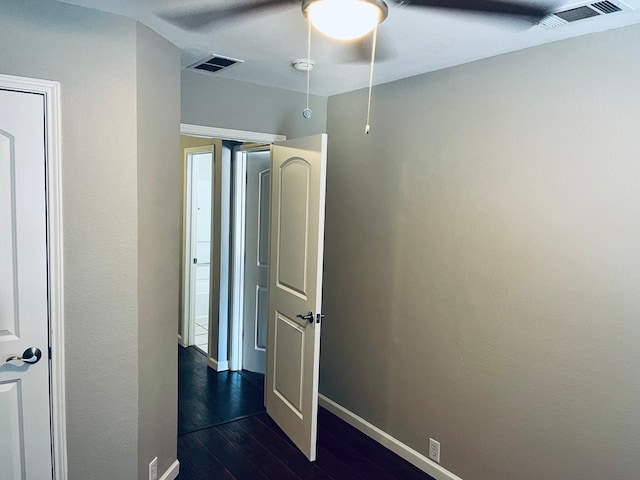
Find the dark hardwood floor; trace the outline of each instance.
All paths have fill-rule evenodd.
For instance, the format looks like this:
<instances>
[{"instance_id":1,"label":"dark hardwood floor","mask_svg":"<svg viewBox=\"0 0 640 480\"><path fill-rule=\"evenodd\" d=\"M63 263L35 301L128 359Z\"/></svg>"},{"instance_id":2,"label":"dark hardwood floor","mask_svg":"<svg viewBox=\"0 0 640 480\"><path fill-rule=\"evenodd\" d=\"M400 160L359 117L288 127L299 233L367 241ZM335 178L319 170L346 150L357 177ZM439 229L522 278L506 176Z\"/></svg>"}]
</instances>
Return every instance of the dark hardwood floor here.
<instances>
[{"instance_id":1,"label":"dark hardwood floor","mask_svg":"<svg viewBox=\"0 0 640 480\"><path fill-rule=\"evenodd\" d=\"M178 376L179 380L178 397L178 431L179 435L210 427L235 419L264 412L263 389L259 379L249 372L245 374L234 372L216 372L207 366L206 356L194 347L187 348L179 347L178 362Z\"/></svg>"},{"instance_id":2,"label":"dark hardwood floor","mask_svg":"<svg viewBox=\"0 0 640 480\"><path fill-rule=\"evenodd\" d=\"M179 480L262 480L266 479L283 480L434 480L426 474L322 408L319 409L318 450L316 462L310 463L263 410L263 376L249 372L227 372L217 373L207 367L204 355L193 348L185 349L179 346L179 415L178 458L180 462Z\"/></svg>"}]
</instances>

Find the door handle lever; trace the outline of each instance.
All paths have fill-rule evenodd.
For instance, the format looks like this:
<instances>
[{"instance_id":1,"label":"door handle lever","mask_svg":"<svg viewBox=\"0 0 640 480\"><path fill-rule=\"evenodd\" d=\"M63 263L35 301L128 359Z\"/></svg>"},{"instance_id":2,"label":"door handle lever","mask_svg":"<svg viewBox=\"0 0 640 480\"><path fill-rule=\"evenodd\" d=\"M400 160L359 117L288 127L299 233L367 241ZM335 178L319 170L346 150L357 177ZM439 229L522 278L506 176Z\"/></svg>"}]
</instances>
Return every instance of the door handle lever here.
<instances>
[{"instance_id":1,"label":"door handle lever","mask_svg":"<svg viewBox=\"0 0 640 480\"><path fill-rule=\"evenodd\" d=\"M39 348L35 347L30 347L23 352L22 356L18 356L14 355L6 359L4 363L8 363L12 361L21 361L28 364L34 364L38 362L41 358L42 354Z\"/></svg>"},{"instance_id":2,"label":"door handle lever","mask_svg":"<svg viewBox=\"0 0 640 480\"><path fill-rule=\"evenodd\" d=\"M309 323L313 323L314 321L314 317L313 312L309 311L306 315L302 315L300 314L296 315L296 317L309 322Z\"/></svg>"}]
</instances>

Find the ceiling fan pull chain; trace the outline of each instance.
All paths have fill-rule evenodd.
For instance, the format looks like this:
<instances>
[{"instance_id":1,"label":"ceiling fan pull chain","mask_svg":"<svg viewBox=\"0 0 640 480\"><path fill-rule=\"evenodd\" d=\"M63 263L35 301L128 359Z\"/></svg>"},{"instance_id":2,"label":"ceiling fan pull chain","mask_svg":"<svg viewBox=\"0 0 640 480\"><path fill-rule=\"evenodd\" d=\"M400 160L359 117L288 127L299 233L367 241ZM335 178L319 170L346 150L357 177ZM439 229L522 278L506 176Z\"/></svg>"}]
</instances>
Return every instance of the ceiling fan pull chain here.
<instances>
[{"instance_id":1,"label":"ceiling fan pull chain","mask_svg":"<svg viewBox=\"0 0 640 480\"><path fill-rule=\"evenodd\" d=\"M312 25L310 20L308 20L307 58L307 74L306 97L306 107L303 113L303 117L306 119L312 118L311 117L312 112L309 106L310 86L311 57L311 37Z\"/></svg>"},{"instance_id":2,"label":"ceiling fan pull chain","mask_svg":"<svg viewBox=\"0 0 640 480\"><path fill-rule=\"evenodd\" d=\"M376 47L377 41L377 31L378 29L377 26L374 28L373 35L372 51L371 60L370 70L369 89L368 98L367 113L367 117L365 130L365 134L369 134L370 130L370 123L371 103L373 84L373 78L375 58Z\"/></svg>"}]
</instances>

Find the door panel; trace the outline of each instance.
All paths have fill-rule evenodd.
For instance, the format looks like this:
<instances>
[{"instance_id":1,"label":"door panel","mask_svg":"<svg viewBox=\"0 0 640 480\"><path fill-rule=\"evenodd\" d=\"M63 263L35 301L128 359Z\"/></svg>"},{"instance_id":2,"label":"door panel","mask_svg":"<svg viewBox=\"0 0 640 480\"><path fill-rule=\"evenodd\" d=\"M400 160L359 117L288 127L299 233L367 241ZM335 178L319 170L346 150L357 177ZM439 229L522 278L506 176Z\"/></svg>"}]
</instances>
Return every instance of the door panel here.
<instances>
[{"instance_id":1,"label":"door panel","mask_svg":"<svg viewBox=\"0 0 640 480\"><path fill-rule=\"evenodd\" d=\"M15 163L13 139L8 133L0 130L0 230L5 241L0 242L0 276L4 286L0 290L0 341L17 337L17 315L15 310L17 301L17 265L14 257L15 245L15 181Z\"/></svg>"},{"instance_id":2,"label":"door panel","mask_svg":"<svg viewBox=\"0 0 640 480\"><path fill-rule=\"evenodd\" d=\"M264 352L267 347L267 319L268 293L268 288L261 286L257 288L256 301L256 339L255 343L256 347ZM264 367L261 371L264 373Z\"/></svg>"},{"instance_id":3,"label":"door panel","mask_svg":"<svg viewBox=\"0 0 640 480\"><path fill-rule=\"evenodd\" d=\"M305 299L307 289L308 235L309 214L310 176L311 165L302 158L291 158L282 164L279 169L280 201L276 219L278 227L276 258L277 285L281 288L285 288Z\"/></svg>"},{"instance_id":4,"label":"door panel","mask_svg":"<svg viewBox=\"0 0 640 480\"><path fill-rule=\"evenodd\" d=\"M21 407L20 380L15 380L0 384L0 427L0 431L5 438L7 444L4 449L0 451L0 464L2 467L3 473L1 478L14 479L20 479L24 478L24 473L22 465L22 456L21 447L25 441L24 436L24 429L23 416Z\"/></svg>"},{"instance_id":5,"label":"door panel","mask_svg":"<svg viewBox=\"0 0 640 480\"><path fill-rule=\"evenodd\" d=\"M320 318L321 306L327 135L323 134L275 144L272 150L270 265L268 320L267 376L265 381L267 412L311 461L316 459L317 399L320 335ZM299 317L308 315L308 320Z\"/></svg>"},{"instance_id":6,"label":"door panel","mask_svg":"<svg viewBox=\"0 0 640 480\"><path fill-rule=\"evenodd\" d=\"M52 474L49 389L47 276L46 232L44 96L37 94L0 90L0 230L4 241L0 241L0 466L0 476L3 480L52 479ZM42 353L41 361L31 365L16 360L6 362L11 356L19 356L29 347L37 347Z\"/></svg>"},{"instance_id":7,"label":"door panel","mask_svg":"<svg viewBox=\"0 0 640 480\"><path fill-rule=\"evenodd\" d=\"M274 377L274 391L280 398L288 403L290 408L296 412L302 417L302 384L300 380L304 370L304 337L306 325L298 325L296 321L287 317L277 311L275 328Z\"/></svg>"}]
</instances>

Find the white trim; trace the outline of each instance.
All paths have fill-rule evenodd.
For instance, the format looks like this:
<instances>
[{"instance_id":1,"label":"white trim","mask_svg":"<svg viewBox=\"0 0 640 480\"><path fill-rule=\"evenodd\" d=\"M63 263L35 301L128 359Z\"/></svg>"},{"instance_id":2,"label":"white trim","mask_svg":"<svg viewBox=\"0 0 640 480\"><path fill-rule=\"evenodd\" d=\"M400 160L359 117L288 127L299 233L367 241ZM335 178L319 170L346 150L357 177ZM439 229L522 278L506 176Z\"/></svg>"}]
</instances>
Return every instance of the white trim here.
<instances>
[{"instance_id":1,"label":"white trim","mask_svg":"<svg viewBox=\"0 0 640 480\"><path fill-rule=\"evenodd\" d=\"M181 124L181 134L195 136L210 138L218 138L224 140L232 140L245 142L270 143L286 140L286 136L282 135L238 130L215 127L203 126L188 124Z\"/></svg>"},{"instance_id":2,"label":"white trim","mask_svg":"<svg viewBox=\"0 0 640 480\"><path fill-rule=\"evenodd\" d=\"M231 317L229 322L230 334L230 350L229 354L231 370L236 371L243 369L243 348L242 341L243 327L242 323L244 298L244 271L246 196L246 155L236 147L233 152L233 180L234 184L233 195L233 205L234 203L232 222L232 268L230 282L232 304L230 311Z\"/></svg>"},{"instance_id":3,"label":"white trim","mask_svg":"<svg viewBox=\"0 0 640 480\"><path fill-rule=\"evenodd\" d=\"M53 465L53 476L55 480L67 480L66 407L65 394L64 315L64 285L62 188L61 117L60 86L59 82L12 76L0 74L0 86L20 91L42 94L45 98L46 132L47 215L48 254L49 318L51 358L50 364Z\"/></svg>"},{"instance_id":4,"label":"white trim","mask_svg":"<svg viewBox=\"0 0 640 480\"><path fill-rule=\"evenodd\" d=\"M318 394L319 404L323 407L363 433L387 448L437 480L462 480L462 479L428 458L357 415L330 399L321 394Z\"/></svg>"},{"instance_id":5,"label":"white trim","mask_svg":"<svg viewBox=\"0 0 640 480\"><path fill-rule=\"evenodd\" d=\"M182 335L178 334L178 337L177 335L179 345L185 348L189 346L183 341L183 339Z\"/></svg>"},{"instance_id":6,"label":"white trim","mask_svg":"<svg viewBox=\"0 0 640 480\"><path fill-rule=\"evenodd\" d=\"M176 479L179 473L180 465L179 461L177 459L165 472L159 479L160 480L172 480Z\"/></svg>"},{"instance_id":7,"label":"white trim","mask_svg":"<svg viewBox=\"0 0 640 480\"><path fill-rule=\"evenodd\" d=\"M225 371L229 370L229 362L227 361L219 361L211 357L208 357L208 366L213 369L217 372Z\"/></svg>"}]
</instances>

